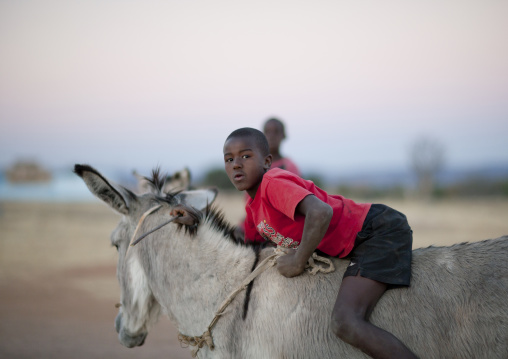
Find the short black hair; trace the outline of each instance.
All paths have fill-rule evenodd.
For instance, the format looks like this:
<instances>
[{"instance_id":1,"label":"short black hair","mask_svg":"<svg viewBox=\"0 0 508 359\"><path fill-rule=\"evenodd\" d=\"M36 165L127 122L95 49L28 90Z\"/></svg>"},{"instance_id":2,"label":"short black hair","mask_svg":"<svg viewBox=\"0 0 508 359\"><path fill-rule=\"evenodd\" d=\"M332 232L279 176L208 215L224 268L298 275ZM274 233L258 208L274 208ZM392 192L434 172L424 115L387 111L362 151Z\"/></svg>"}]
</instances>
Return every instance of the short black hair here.
<instances>
[{"instance_id":1,"label":"short black hair","mask_svg":"<svg viewBox=\"0 0 508 359\"><path fill-rule=\"evenodd\" d=\"M260 151L263 156L268 156L270 153L268 142L265 135L260 131L256 129L248 127L244 127L234 131L227 137L226 141L232 138L249 138L253 139L255 144Z\"/></svg>"},{"instance_id":2,"label":"short black hair","mask_svg":"<svg viewBox=\"0 0 508 359\"><path fill-rule=\"evenodd\" d=\"M285 134L285 126L283 122L278 118L274 117L270 117L272 118L268 118L264 123L263 127L264 127L270 122L272 122L278 125L282 133Z\"/></svg>"}]
</instances>

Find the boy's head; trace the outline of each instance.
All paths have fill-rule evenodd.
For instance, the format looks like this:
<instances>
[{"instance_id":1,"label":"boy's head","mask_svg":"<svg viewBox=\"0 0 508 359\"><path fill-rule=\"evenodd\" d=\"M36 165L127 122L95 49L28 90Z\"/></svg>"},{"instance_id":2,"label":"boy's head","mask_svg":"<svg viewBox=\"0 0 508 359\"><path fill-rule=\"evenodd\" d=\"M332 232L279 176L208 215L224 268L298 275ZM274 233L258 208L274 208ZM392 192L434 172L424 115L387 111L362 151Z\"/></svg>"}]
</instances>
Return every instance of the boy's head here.
<instances>
[{"instance_id":1,"label":"boy's head","mask_svg":"<svg viewBox=\"0 0 508 359\"><path fill-rule=\"evenodd\" d=\"M283 122L276 118L270 118L265 122L263 127L263 131L267 139L269 145L270 153L278 153L280 145L283 139L285 139L285 128Z\"/></svg>"},{"instance_id":2,"label":"boy's head","mask_svg":"<svg viewBox=\"0 0 508 359\"><path fill-rule=\"evenodd\" d=\"M268 142L266 136L260 131L254 128L244 127L234 131L227 137L226 142L232 138L241 138L248 139L252 140L256 147L260 152L262 156L266 156L270 153L269 148Z\"/></svg>"},{"instance_id":3,"label":"boy's head","mask_svg":"<svg viewBox=\"0 0 508 359\"><path fill-rule=\"evenodd\" d=\"M232 132L225 141L223 150L225 163L225 168L230 180L237 189L241 191L246 190L253 198L265 172L270 168L272 160L269 150L268 142L264 134L259 130L252 128L241 128Z\"/></svg>"}]
</instances>

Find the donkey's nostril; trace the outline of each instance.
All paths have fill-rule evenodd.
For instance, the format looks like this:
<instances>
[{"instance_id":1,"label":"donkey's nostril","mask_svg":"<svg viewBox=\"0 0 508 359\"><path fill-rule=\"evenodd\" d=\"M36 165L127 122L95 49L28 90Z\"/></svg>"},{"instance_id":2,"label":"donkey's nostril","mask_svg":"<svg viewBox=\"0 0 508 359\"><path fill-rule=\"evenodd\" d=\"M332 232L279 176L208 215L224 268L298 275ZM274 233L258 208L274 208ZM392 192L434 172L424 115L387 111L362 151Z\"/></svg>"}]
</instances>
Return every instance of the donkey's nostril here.
<instances>
[{"instance_id":1,"label":"donkey's nostril","mask_svg":"<svg viewBox=\"0 0 508 359\"><path fill-rule=\"evenodd\" d=\"M119 333L121 328L122 317L121 313L118 313L115 319L115 329L117 333Z\"/></svg>"},{"instance_id":2,"label":"donkey's nostril","mask_svg":"<svg viewBox=\"0 0 508 359\"><path fill-rule=\"evenodd\" d=\"M119 335L119 339L121 344L129 348L134 348L134 347L143 345L145 341L148 334L148 333L145 332L137 335L131 336L125 329L121 329Z\"/></svg>"},{"instance_id":3,"label":"donkey's nostril","mask_svg":"<svg viewBox=\"0 0 508 359\"><path fill-rule=\"evenodd\" d=\"M144 345L146 338L146 334L139 345L138 343L138 346L140 346Z\"/></svg>"}]
</instances>

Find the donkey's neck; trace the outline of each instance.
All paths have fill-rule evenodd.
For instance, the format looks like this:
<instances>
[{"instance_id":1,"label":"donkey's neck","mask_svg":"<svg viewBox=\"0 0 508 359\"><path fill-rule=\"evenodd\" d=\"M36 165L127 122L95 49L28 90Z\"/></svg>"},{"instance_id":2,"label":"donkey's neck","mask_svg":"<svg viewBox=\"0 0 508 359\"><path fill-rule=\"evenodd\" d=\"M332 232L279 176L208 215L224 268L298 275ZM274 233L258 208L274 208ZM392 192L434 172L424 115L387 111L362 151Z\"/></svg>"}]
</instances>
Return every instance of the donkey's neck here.
<instances>
[{"instance_id":1,"label":"donkey's neck","mask_svg":"<svg viewBox=\"0 0 508 359\"><path fill-rule=\"evenodd\" d=\"M250 273L256 257L252 248L237 244L225 237L223 233L207 226L201 226L196 236L192 238L183 231L173 233L170 240L159 240L149 253L150 263L146 264L148 278L154 294L168 316L182 333L189 335L201 335L209 325L221 303L231 294ZM242 314L245 293L240 293L229 306L228 311L235 311L234 317Z\"/></svg>"}]
</instances>

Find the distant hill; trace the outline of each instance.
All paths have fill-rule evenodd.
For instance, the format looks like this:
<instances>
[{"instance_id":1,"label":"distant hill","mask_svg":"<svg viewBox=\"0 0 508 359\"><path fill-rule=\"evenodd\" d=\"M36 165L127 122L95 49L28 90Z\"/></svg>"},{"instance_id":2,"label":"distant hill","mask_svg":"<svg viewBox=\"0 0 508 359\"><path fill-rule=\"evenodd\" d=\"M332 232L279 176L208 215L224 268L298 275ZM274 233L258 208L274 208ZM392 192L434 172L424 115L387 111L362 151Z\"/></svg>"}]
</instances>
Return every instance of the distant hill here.
<instances>
[{"instance_id":1,"label":"distant hill","mask_svg":"<svg viewBox=\"0 0 508 359\"><path fill-rule=\"evenodd\" d=\"M329 186L343 185L354 186L387 187L394 186L400 186L409 187L415 185L416 181L415 175L408 169L389 169L383 170L368 171L370 170L352 172L333 176L334 175L323 176L323 181ZM437 180L440 185L448 185L459 182L472 179L480 179L488 181L500 180L508 178L508 164L494 164L480 167L462 168L446 168L438 175Z\"/></svg>"},{"instance_id":2,"label":"distant hill","mask_svg":"<svg viewBox=\"0 0 508 359\"><path fill-rule=\"evenodd\" d=\"M48 182L51 180L52 176L50 171L43 168L41 165L34 161L18 161L10 167L5 170L5 176L9 182L14 183L33 183Z\"/></svg>"}]
</instances>

